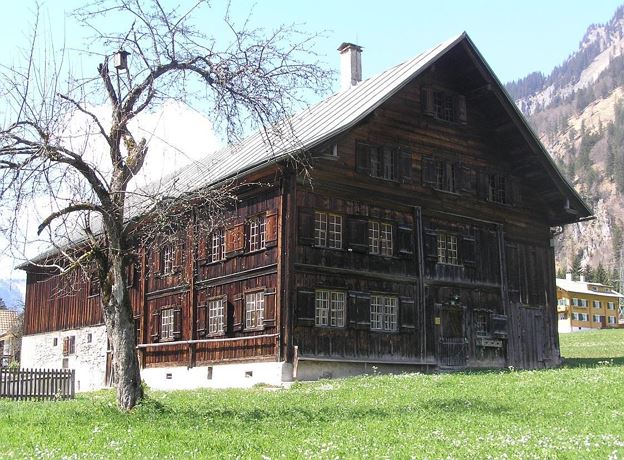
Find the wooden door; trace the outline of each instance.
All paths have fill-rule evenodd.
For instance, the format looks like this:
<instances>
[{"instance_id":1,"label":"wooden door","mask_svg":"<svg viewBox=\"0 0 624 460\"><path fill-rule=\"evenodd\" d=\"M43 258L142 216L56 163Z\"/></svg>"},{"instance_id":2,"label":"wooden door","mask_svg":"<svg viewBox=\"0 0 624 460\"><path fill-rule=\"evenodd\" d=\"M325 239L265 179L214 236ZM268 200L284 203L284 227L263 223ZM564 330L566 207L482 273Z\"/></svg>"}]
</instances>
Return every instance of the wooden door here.
<instances>
[{"instance_id":1,"label":"wooden door","mask_svg":"<svg viewBox=\"0 0 624 460\"><path fill-rule=\"evenodd\" d=\"M458 306L440 305L437 307L438 313L436 316L439 320L438 360L440 367L462 367L466 366L467 344L465 318L465 308Z\"/></svg>"}]
</instances>

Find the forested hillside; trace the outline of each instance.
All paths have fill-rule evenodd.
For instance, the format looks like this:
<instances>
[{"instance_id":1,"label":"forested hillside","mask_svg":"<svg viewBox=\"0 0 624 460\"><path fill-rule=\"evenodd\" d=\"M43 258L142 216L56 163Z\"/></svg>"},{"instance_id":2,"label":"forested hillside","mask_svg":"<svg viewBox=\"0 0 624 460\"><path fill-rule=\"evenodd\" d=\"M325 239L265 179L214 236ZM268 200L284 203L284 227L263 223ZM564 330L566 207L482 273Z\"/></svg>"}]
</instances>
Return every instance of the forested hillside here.
<instances>
[{"instance_id":1,"label":"forested hillside","mask_svg":"<svg viewBox=\"0 0 624 460\"><path fill-rule=\"evenodd\" d=\"M624 230L624 6L617 9L609 23L590 26L579 45L579 49L549 75L532 73L521 79L507 84L507 89L525 114L545 146L569 180L594 210L595 220L568 226L556 238L557 274L562 277L568 269L578 275L583 272L587 278L619 286L624 261L622 255Z\"/></svg>"}]
</instances>

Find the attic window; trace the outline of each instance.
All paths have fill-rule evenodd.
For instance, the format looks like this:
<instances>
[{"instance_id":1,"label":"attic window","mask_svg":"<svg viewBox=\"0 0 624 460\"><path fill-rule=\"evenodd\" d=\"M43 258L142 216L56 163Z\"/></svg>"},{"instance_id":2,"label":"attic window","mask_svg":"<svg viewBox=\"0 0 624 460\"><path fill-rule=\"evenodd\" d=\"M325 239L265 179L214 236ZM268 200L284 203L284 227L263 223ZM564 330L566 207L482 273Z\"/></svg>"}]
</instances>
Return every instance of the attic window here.
<instances>
[{"instance_id":1,"label":"attic window","mask_svg":"<svg viewBox=\"0 0 624 460\"><path fill-rule=\"evenodd\" d=\"M421 90L421 110L423 114L431 116L436 119L451 122L467 123L467 119L466 104L465 97L440 88L424 87Z\"/></svg>"}]
</instances>

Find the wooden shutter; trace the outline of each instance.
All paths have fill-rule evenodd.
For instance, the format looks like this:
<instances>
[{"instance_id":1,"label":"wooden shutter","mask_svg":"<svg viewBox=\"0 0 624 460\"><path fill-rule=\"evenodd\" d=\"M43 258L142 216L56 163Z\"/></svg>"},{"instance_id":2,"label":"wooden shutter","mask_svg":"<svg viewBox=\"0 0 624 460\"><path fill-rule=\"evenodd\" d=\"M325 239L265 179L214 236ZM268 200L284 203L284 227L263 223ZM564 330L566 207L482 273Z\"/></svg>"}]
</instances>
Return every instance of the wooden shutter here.
<instances>
[{"instance_id":1,"label":"wooden shutter","mask_svg":"<svg viewBox=\"0 0 624 460\"><path fill-rule=\"evenodd\" d=\"M404 183L408 183L412 181L413 174L412 173L412 155L410 151L404 149L400 149L398 153L398 157L399 173L396 177Z\"/></svg>"},{"instance_id":2,"label":"wooden shutter","mask_svg":"<svg viewBox=\"0 0 624 460\"><path fill-rule=\"evenodd\" d=\"M404 257L408 257L412 255L414 251L413 230L411 226L399 225L397 231L397 239L398 255Z\"/></svg>"},{"instance_id":3,"label":"wooden shutter","mask_svg":"<svg viewBox=\"0 0 624 460\"><path fill-rule=\"evenodd\" d=\"M273 247L277 245L278 231L277 232L278 226L277 211L268 211L265 218L265 247L268 248Z\"/></svg>"},{"instance_id":4,"label":"wooden shutter","mask_svg":"<svg viewBox=\"0 0 624 460\"><path fill-rule=\"evenodd\" d=\"M506 196L505 197L506 203L512 205L517 206L521 204L521 199L520 186L519 182L510 176L505 176L505 192Z\"/></svg>"},{"instance_id":5,"label":"wooden shutter","mask_svg":"<svg viewBox=\"0 0 624 460\"><path fill-rule=\"evenodd\" d=\"M270 288L265 290L264 295L264 326L276 326L276 288Z\"/></svg>"},{"instance_id":6,"label":"wooden shutter","mask_svg":"<svg viewBox=\"0 0 624 460\"><path fill-rule=\"evenodd\" d=\"M490 200L489 187L489 174L483 171L479 171L477 174L477 196L481 199L486 200Z\"/></svg>"},{"instance_id":7,"label":"wooden shutter","mask_svg":"<svg viewBox=\"0 0 624 460\"><path fill-rule=\"evenodd\" d=\"M506 254L508 285L509 299L513 302L519 302L520 285L519 274L519 268L518 245L511 243L505 245Z\"/></svg>"},{"instance_id":8,"label":"wooden shutter","mask_svg":"<svg viewBox=\"0 0 624 460\"><path fill-rule=\"evenodd\" d=\"M357 318L356 329L370 329L370 294L366 293L358 293L355 297L356 308L357 314Z\"/></svg>"},{"instance_id":9,"label":"wooden shutter","mask_svg":"<svg viewBox=\"0 0 624 460\"><path fill-rule=\"evenodd\" d=\"M135 344L137 345L141 343L142 343L142 324L141 317L139 314L138 316L134 316L133 321L134 321L135 337Z\"/></svg>"},{"instance_id":10,"label":"wooden shutter","mask_svg":"<svg viewBox=\"0 0 624 460\"><path fill-rule=\"evenodd\" d=\"M435 187L437 186L437 182L436 161L431 158L427 157L422 157L422 182L424 186Z\"/></svg>"},{"instance_id":11,"label":"wooden shutter","mask_svg":"<svg viewBox=\"0 0 624 460\"><path fill-rule=\"evenodd\" d=\"M475 194L477 185L477 179L475 170L467 166L460 164L457 169L459 176L458 181L459 187L459 191L469 194Z\"/></svg>"},{"instance_id":12,"label":"wooden shutter","mask_svg":"<svg viewBox=\"0 0 624 460\"><path fill-rule=\"evenodd\" d=\"M400 297L399 312L400 327L400 331L405 332L414 332L416 328L415 322L416 318L416 304L414 298L410 297Z\"/></svg>"},{"instance_id":13,"label":"wooden shutter","mask_svg":"<svg viewBox=\"0 0 624 460\"><path fill-rule=\"evenodd\" d=\"M152 313L150 320L150 329L151 339L153 343L159 342L160 338L160 328L161 324L160 315L160 311L156 311Z\"/></svg>"},{"instance_id":14,"label":"wooden shutter","mask_svg":"<svg viewBox=\"0 0 624 460\"><path fill-rule=\"evenodd\" d=\"M435 114L434 102L433 93L433 88L429 87L422 87L421 90L421 109L423 114L430 116L434 116Z\"/></svg>"},{"instance_id":15,"label":"wooden shutter","mask_svg":"<svg viewBox=\"0 0 624 460\"><path fill-rule=\"evenodd\" d=\"M490 322L491 332L494 336L504 338L508 336L507 327L507 316L499 314L492 313L490 316Z\"/></svg>"},{"instance_id":16,"label":"wooden shutter","mask_svg":"<svg viewBox=\"0 0 624 460\"><path fill-rule=\"evenodd\" d=\"M474 267L476 263L476 242L474 237L469 235L463 235L461 238L461 245L460 249L461 253L461 260L464 265L470 267Z\"/></svg>"},{"instance_id":17,"label":"wooden shutter","mask_svg":"<svg viewBox=\"0 0 624 460\"><path fill-rule=\"evenodd\" d=\"M185 243L179 243L177 244L173 244L172 248L174 252L173 263L173 272L176 273L180 272L182 268L183 262L185 258Z\"/></svg>"},{"instance_id":18,"label":"wooden shutter","mask_svg":"<svg viewBox=\"0 0 624 460\"><path fill-rule=\"evenodd\" d=\"M182 310L179 306L173 309L173 340L177 340L181 339L182 335Z\"/></svg>"},{"instance_id":19,"label":"wooden shutter","mask_svg":"<svg viewBox=\"0 0 624 460\"><path fill-rule=\"evenodd\" d=\"M65 356L69 355L69 337L64 337L63 340L63 355Z\"/></svg>"},{"instance_id":20,"label":"wooden shutter","mask_svg":"<svg viewBox=\"0 0 624 460\"><path fill-rule=\"evenodd\" d=\"M307 246L313 246L315 242L314 234L315 228L315 220L314 211L312 208L300 207L298 210L298 241L300 245Z\"/></svg>"},{"instance_id":21,"label":"wooden shutter","mask_svg":"<svg viewBox=\"0 0 624 460\"><path fill-rule=\"evenodd\" d=\"M367 144L359 142L356 145L356 162L355 160L356 168L356 172L364 174L370 174L370 155L371 147Z\"/></svg>"},{"instance_id":22,"label":"wooden shutter","mask_svg":"<svg viewBox=\"0 0 624 460\"><path fill-rule=\"evenodd\" d=\"M355 252L362 253L367 253L369 249L368 232L368 220L364 218L354 217L349 217L347 220L347 243L349 248Z\"/></svg>"},{"instance_id":23,"label":"wooden shutter","mask_svg":"<svg viewBox=\"0 0 624 460\"><path fill-rule=\"evenodd\" d=\"M466 100L465 96L461 95L456 95L455 100L456 118L459 123L466 124L467 122L467 115Z\"/></svg>"},{"instance_id":24,"label":"wooden shutter","mask_svg":"<svg viewBox=\"0 0 624 460\"><path fill-rule=\"evenodd\" d=\"M297 292L296 317L296 324L299 326L314 326L315 322L315 291L307 289L299 289Z\"/></svg>"},{"instance_id":25,"label":"wooden shutter","mask_svg":"<svg viewBox=\"0 0 624 460\"><path fill-rule=\"evenodd\" d=\"M233 307L233 324L232 331L237 332L242 331L245 318L244 317L244 297L241 293L232 299Z\"/></svg>"},{"instance_id":26,"label":"wooden shutter","mask_svg":"<svg viewBox=\"0 0 624 460\"><path fill-rule=\"evenodd\" d=\"M208 326L208 308L207 304L198 305L197 310L196 331L198 337L205 337L207 332Z\"/></svg>"},{"instance_id":27,"label":"wooden shutter","mask_svg":"<svg viewBox=\"0 0 624 460\"><path fill-rule=\"evenodd\" d=\"M198 259L203 260L208 259L211 255L212 246L211 248L212 234L206 234L208 235L203 235L198 238Z\"/></svg>"},{"instance_id":28,"label":"wooden shutter","mask_svg":"<svg viewBox=\"0 0 624 460\"><path fill-rule=\"evenodd\" d=\"M225 236L226 250L226 258L233 257L240 254L244 251L245 243L245 225L241 223L230 228L226 230Z\"/></svg>"},{"instance_id":29,"label":"wooden shutter","mask_svg":"<svg viewBox=\"0 0 624 460\"><path fill-rule=\"evenodd\" d=\"M437 262L438 258L437 250L437 246L438 234L436 230L432 229L424 229L424 255L427 261L432 262Z\"/></svg>"},{"instance_id":30,"label":"wooden shutter","mask_svg":"<svg viewBox=\"0 0 624 460\"><path fill-rule=\"evenodd\" d=\"M152 275L155 276L160 275L161 269L161 248L157 245L153 245L151 249L151 255Z\"/></svg>"}]
</instances>

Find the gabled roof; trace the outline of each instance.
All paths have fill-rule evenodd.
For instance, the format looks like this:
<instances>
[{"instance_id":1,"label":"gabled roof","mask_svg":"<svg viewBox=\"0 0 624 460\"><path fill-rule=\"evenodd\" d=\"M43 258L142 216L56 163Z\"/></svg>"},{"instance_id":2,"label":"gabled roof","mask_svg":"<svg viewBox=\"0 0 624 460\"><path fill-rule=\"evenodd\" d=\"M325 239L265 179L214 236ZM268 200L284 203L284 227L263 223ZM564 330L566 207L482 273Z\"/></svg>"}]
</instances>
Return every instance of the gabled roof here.
<instances>
[{"instance_id":1,"label":"gabled roof","mask_svg":"<svg viewBox=\"0 0 624 460\"><path fill-rule=\"evenodd\" d=\"M556 286L570 293L592 295L596 295L619 298L624 298L624 295L623 295L607 286L600 283L573 281L573 280L557 278L556 281Z\"/></svg>"},{"instance_id":2,"label":"gabled roof","mask_svg":"<svg viewBox=\"0 0 624 460\"><path fill-rule=\"evenodd\" d=\"M569 212L552 225L574 222L591 216L592 212L558 169L548 153L531 129L511 98L465 32L437 45L412 59L393 67L350 88L335 94L294 116L283 127L283 131L292 133L280 137L274 136L268 140L260 132L252 135L236 145L226 147L178 171L170 177L168 183L163 184L166 190L181 193L212 185L282 159L301 151L308 150L350 129L390 98L411 81L456 47L466 46L474 62L497 94L507 113L528 144L529 150L539 157L538 161L560 194L562 205Z\"/></svg>"},{"instance_id":3,"label":"gabled roof","mask_svg":"<svg viewBox=\"0 0 624 460\"><path fill-rule=\"evenodd\" d=\"M153 186L157 189L166 190L168 196L181 195L190 191L212 186L313 148L345 132L356 125L413 80L453 50L462 47L497 96L500 103L527 145L527 150L534 158L560 199L561 209L552 219L551 225L559 225L578 221L590 217L593 213L558 169L552 159L531 129L511 98L465 32L443 42L407 61L359 83L355 86L335 94L292 117L281 126L282 135L269 135L259 132L247 137L237 144L226 147L173 173ZM128 217L147 211L147 204L129 201ZM39 256L34 260L42 260L58 251L53 249ZM24 263L17 267L24 270L29 264ZM71 241L79 242L82 236L78 236Z\"/></svg>"}]
</instances>

